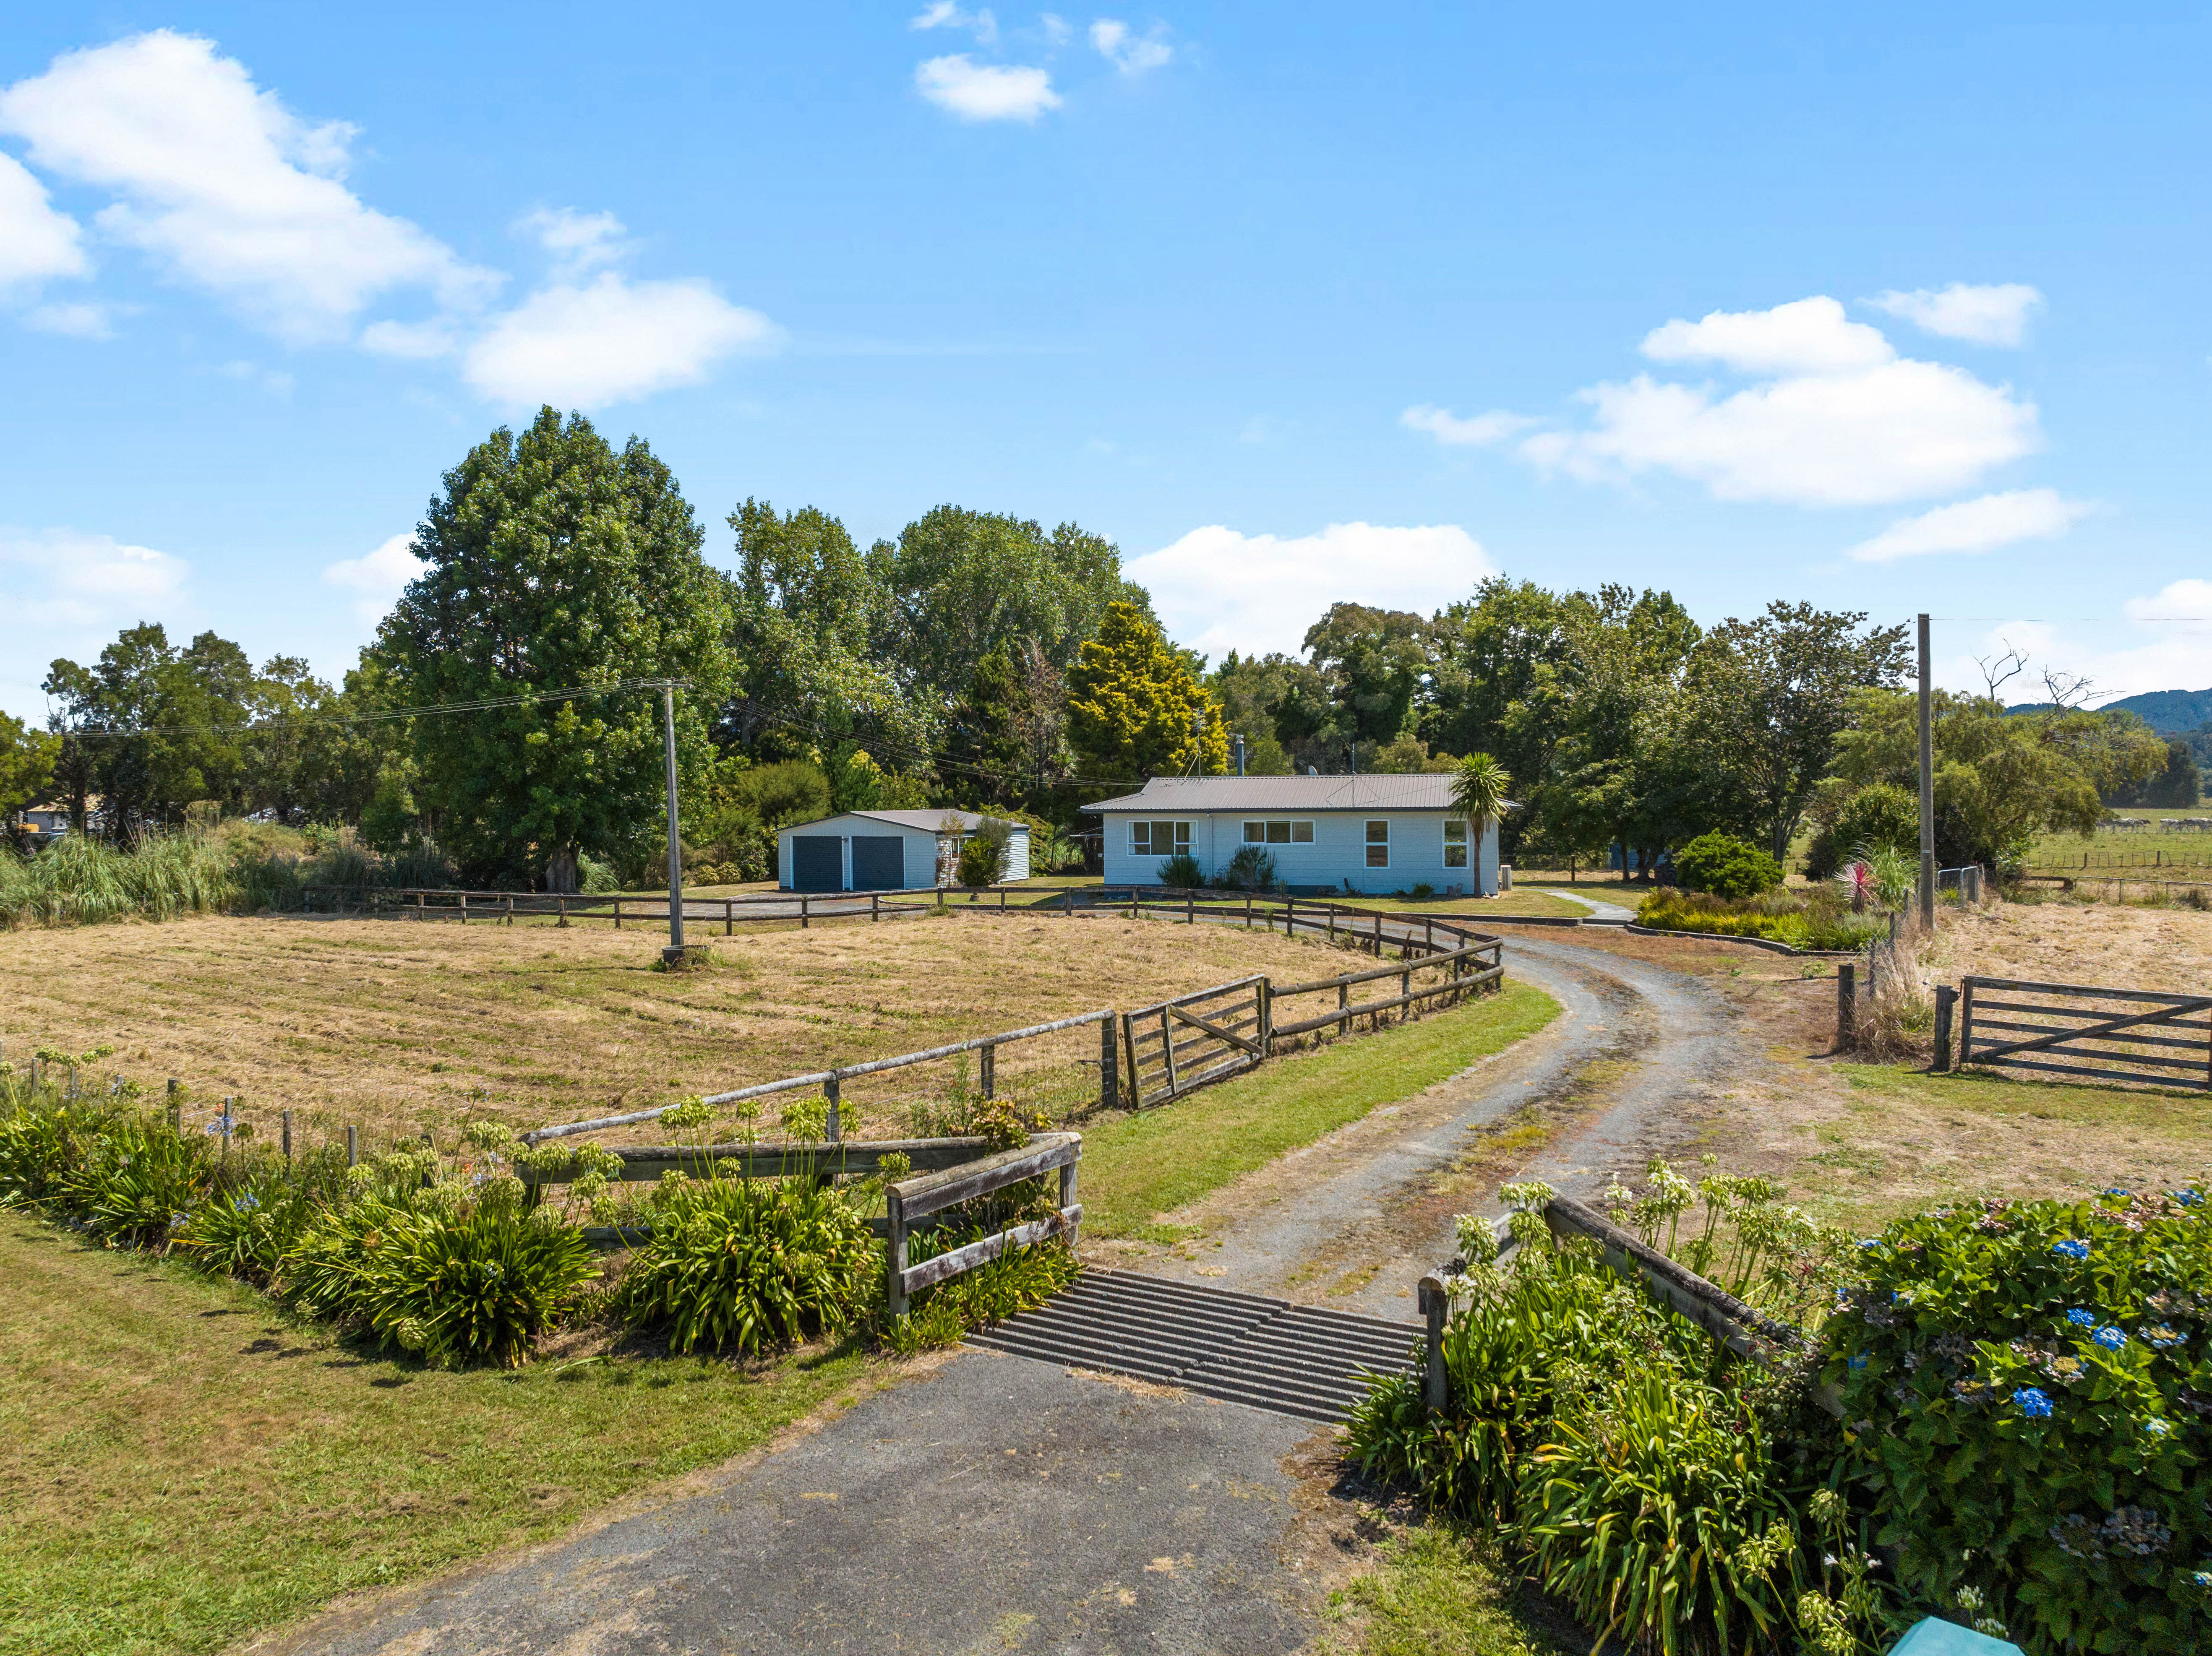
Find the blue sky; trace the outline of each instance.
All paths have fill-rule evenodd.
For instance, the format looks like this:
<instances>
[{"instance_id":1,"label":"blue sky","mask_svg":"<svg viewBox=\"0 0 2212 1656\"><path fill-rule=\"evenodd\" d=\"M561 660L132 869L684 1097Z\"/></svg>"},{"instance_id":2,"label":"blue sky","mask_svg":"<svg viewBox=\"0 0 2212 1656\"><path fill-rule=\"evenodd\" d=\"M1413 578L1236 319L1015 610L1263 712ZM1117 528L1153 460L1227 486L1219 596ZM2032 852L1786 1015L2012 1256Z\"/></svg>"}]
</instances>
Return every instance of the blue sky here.
<instances>
[{"instance_id":1,"label":"blue sky","mask_svg":"<svg viewBox=\"0 0 2212 1656\"><path fill-rule=\"evenodd\" d=\"M0 650L0 707L35 713L46 658L86 653L142 616L343 669L411 562L398 549L443 471L489 429L550 400L647 439L673 465L726 561L725 513L746 494L827 508L872 538L945 501L1081 524L1116 538L1182 642L1285 648L1335 597L1433 610L1493 569L1552 585L1664 585L1709 622L1783 596L1894 616L1935 612L1944 677L1963 684L2000 636L2120 691L2212 683L2212 597L2206 507L2208 17L2200 9L1863 8L1815 23L1784 9L1237 7L1046 13L1011 7L593 9L136 5L15 15L0 47L0 594L16 619Z\"/></svg>"}]
</instances>

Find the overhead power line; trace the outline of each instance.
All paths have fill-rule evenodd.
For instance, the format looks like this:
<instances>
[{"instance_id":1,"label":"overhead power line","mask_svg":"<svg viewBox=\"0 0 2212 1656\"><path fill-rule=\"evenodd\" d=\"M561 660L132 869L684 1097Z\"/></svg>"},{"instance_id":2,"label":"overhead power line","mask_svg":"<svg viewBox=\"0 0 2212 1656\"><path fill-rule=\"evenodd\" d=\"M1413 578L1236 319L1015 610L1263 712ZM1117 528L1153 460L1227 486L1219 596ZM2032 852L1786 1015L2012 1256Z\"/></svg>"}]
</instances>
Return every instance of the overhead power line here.
<instances>
[{"instance_id":1,"label":"overhead power line","mask_svg":"<svg viewBox=\"0 0 2212 1656\"><path fill-rule=\"evenodd\" d=\"M196 725L88 726L68 728L59 733L78 739L127 739L149 736L195 736L247 734L279 731L303 727L349 725L471 712L644 690L657 692L665 687L691 688L689 679L623 679L607 685L574 687L472 701L385 709L342 715L303 715L245 724Z\"/></svg>"}]
</instances>

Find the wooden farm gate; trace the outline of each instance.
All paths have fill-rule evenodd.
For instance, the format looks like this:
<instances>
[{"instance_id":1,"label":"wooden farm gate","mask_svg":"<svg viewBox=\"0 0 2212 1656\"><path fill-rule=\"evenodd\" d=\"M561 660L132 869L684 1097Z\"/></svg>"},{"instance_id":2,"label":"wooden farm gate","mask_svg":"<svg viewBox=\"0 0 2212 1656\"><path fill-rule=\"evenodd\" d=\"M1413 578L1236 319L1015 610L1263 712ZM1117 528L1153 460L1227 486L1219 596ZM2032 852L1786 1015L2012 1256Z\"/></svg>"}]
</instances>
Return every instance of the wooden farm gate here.
<instances>
[{"instance_id":1,"label":"wooden farm gate","mask_svg":"<svg viewBox=\"0 0 2212 1656\"><path fill-rule=\"evenodd\" d=\"M1259 1065L1268 1052L1269 980L1261 974L1129 1011L1121 1018L1132 1102L1139 1108L1167 1101L1194 1088Z\"/></svg>"},{"instance_id":2,"label":"wooden farm gate","mask_svg":"<svg viewBox=\"0 0 2212 1656\"><path fill-rule=\"evenodd\" d=\"M1967 976L1961 982L1960 1064L2030 1071L2081 1079L2137 1083L2212 1091L2212 996Z\"/></svg>"}]
</instances>

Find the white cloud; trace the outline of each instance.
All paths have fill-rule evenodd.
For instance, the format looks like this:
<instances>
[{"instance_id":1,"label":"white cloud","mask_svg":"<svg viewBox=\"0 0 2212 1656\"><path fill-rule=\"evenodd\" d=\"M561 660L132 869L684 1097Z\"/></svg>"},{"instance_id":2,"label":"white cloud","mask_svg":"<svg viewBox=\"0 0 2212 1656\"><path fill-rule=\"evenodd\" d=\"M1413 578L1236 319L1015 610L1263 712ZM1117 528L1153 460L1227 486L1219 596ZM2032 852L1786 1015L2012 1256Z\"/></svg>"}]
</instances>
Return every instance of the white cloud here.
<instances>
[{"instance_id":1,"label":"white cloud","mask_svg":"<svg viewBox=\"0 0 2212 1656\"><path fill-rule=\"evenodd\" d=\"M177 642L202 620L189 591L190 565L183 559L160 550L69 528L32 531L0 526L0 591L7 594L9 623L37 646L0 655L0 706L24 718L43 720L48 701L40 688L49 660L59 657L90 663L122 628L143 622L163 623Z\"/></svg>"},{"instance_id":2,"label":"white cloud","mask_svg":"<svg viewBox=\"0 0 2212 1656\"><path fill-rule=\"evenodd\" d=\"M1747 374L1821 373L1871 367L1892 361L1896 353L1876 328L1847 320L1842 305L1831 297L1816 296L1754 312L1711 312L1697 323L1674 318L1649 333L1640 345L1641 353L1656 361L1670 363L1711 361Z\"/></svg>"},{"instance_id":3,"label":"white cloud","mask_svg":"<svg viewBox=\"0 0 2212 1656\"><path fill-rule=\"evenodd\" d=\"M1125 21L1103 18L1093 21L1088 33L1093 47L1125 75L1135 75L1164 66L1172 59L1172 49L1158 37L1158 29L1149 37L1136 37Z\"/></svg>"},{"instance_id":4,"label":"white cloud","mask_svg":"<svg viewBox=\"0 0 2212 1656\"><path fill-rule=\"evenodd\" d=\"M1039 21L1047 40L1054 45L1065 44L1071 37L1072 30L1066 20L1058 15L1048 12L1042 15Z\"/></svg>"},{"instance_id":5,"label":"white cloud","mask_svg":"<svg viewBox=\"0 0 2212 1656\"><path fill-rule=\"evenodd\" d=\"M2170 583L2152 597L2130 599L2123 608L2130 620L2140 621L2182 619L2200 622L2212 616L2212 580L2190 577ZM2212 678L2212 663L2206 664L2202 671Z\"/></svg>"},{"instance_id":6,"label":"white cloud","mask_svg":"<svg viewBox=\"0 0 2212 1656\"><path fill-rule=\"evenodd\" d=\"M379 321L363 330L359 343L371 354L411 361L432 361L453 354L460 346L460 333L452 319L440 317L416 323L403 323L391 320Z\"/></svg>"},{"instance_id":7,"label":"white cloud","mask_svg":"<svg viewBox=\"0 0 2212 1656\"><path fill-rule=\"evenodd\" d=\"M981 43L988 44L995 39L997 33L996 20L991 10L985 7L969 14L951 0L935 0L910 21L910 29L920 30L949 27L971 28Z\"/></svg>"},{"instance_id":8,"label":"white cloud","mask_svg":"<svg viewBox=\"0 0 2212 1656\"><path fill-rule=\"evenodd\" d=\"M2066 500L2054 489L2045 488L1998 493L1944 507L1897 522L1880 534L1848 549L1847 556L1858 562L1882 562L1908 556L1947 553L1978 553L2023 541L2061 539L2092 508L2085 503Z\"/></svg>"},{"instance_id":9,"label":"white cloud","mask_svg":"<svg viewBox=\"0 0 2212 1656\"><path fill-rule=\"evenodd\" d=\"M612 212L586 214L570 208L538 209L517 221L516 229L538 242L554 258L556 276L563 280L574 280L594 269L620 258L629 250L628 234L623 223Z\"/></svg>"},{"instance_id":10,"label":"white cloud","mask_svg":"<svg viewBox=\"0 0 2212 1656\"><path fill-rule=\"evenodd\" d=\"M1984 344L2017 347L2022 341L2029 312L2042 303L2043 297L2037 288L2023 284L1975 285L1954 282L1940 290L1889 291L1868 302L1930 333Z\"/></svg>"},{"instance_id":11,"label":"white cloud","mask_svg":"<svg viewBox=\"0 0 2212 1656\"><path fill-rule=\"evenodd\" d=\"M955 54L926 60L915 69L915 84L923 98L967 121L1008 119L1034 121L1042 112L1060 106L1060 98L1051 89L1049 72L1042 68L977 64L967 54Z\"/></svg>"},{"instance_id":12,"label":"white cloud","mask_svg":"<svg viewBox=\"0 0 2212 1656\"><path fill-rule=\"evenodd\" d=\"M211 40L162 29L58 58L43 75L19 82L0 94L0 128L29 139L31 161L46 171L112 191L119 199L96 215L100 230L160 259L176 278L226 297L254 323L293 343L343 337L355 317L380 295L397 290L428 290L443 306L465 308L483 300L501 278L467 264L417 225L369 209L341 182L354 129L338 122L311 126L255 84L242 64L218 55Z\"/></svg>"},{"instance_id":13,"label":"white cloud","mask_svg":"<svg viewBox=\"0 0 2212 1656\"><path fill-rule=\"evenodd\" d=\"M24 317L27 325L42 331L99 340L112 338L112 307L97 302L79 302L51 303L34 307Z\"/></svg>"},{"instance_id":14,"label":"white cloud","mask_svg":"<svg viewBox=\"0 0 2212 1656\"><path fill-rule=\"evenodd\" d=\"M1954 492L2040 446L2036 406L1953 366L1897 357L1877 330L1847 321L1835 300L1817 297L1759 312L1711 314L1697 323L1673 321L1647 336L1643 349L1657 361L1714 361L1744 373L1771 376L1734 392L1639 375L1626 383L1601 383L1577 394L1595 412L1587 428L1531 434L1516 451L1534 466L1587 481L1618 482L1657 470L1702 482L1715 499L1828 506L1886 504Z\"/></svg>"},{"instance_id":15,"label":"white cloud","mask_svg":"<svg viewBox=\"0 0 2212 1656\"><path fill-rule=\"evenodd\" d=\"M365 627L373 628L391 609L406 585L422 572L423 565L412 550L414 537L411 531L393 535L361 558L340 561L326 567L322 573L325 581L360 594L352 605L355 616Z\"/></svg>"},{"instance_id":16,"label":"white cloud","mask_svg":"<svg viewBox=\"0 0 2212 1656\"><path fill-rule=\"evenodd\" d=\"M82 230L74 219L53 208L43 185L14 157L0 153L0 289L33 286L49 278L85 276L91 267L82 246Z\"/></svg>"},{"instance_id":17,"label":"white cloud","mask_svg":"<svg viewBox=\"0 0 2212 1656\"><path fill-rule=\"evenodd\" d=\"M558 285L541 290L496 320L466 351L464 373L470 384L489 398L509 403L593 407L641 397L665 388L702 382L714 362L740 348L772 343L776 330L760 313L725 302L703 280L633 282L608 270L587 286Z\"/></svg>"},{"instance_id":18,"label":"white cloud","mask_svg":"<svg viewBox=\"0 0 2212 1656\"><path fill-rule=\"evenodd\" d=\"M1541 422L1534 419L1500 409L1462 419L1439 407L1425 404L1408 408L1401 416L1401 424L1411 430L1429 432L1442 446L1487 446L1506 440Z\"/></svg>"},{"instance_id":19,"label":"white cloud","mask_svg":"<svg viewBox=\"0 0 2212 1656\"><path fill-rule=\"evenodd\" d=\"M1330 525L1316 535L1285 538L1270 534L1249 535L1219 525L1194 529L1166 547L1129 562L1124 573L1149 589L1160 617L1176 641L1218 658L1228 651L1299 653L1305 629L1334 602L1348 599L1381 607L1428 612L1468 594L1477 581L1498 572L1477 542L1458 525L1389 526L1352 522Z\"/></svg>"}]
</instances>

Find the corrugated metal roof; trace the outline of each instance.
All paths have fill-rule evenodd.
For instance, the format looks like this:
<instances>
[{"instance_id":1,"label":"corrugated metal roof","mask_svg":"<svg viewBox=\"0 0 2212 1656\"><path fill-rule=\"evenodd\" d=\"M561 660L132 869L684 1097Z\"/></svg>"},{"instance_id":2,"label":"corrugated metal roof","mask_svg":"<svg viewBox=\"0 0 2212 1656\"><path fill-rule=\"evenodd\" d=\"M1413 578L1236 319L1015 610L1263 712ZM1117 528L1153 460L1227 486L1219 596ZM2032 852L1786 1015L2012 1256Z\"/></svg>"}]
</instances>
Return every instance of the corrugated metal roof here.
<instances>
[{"instance_id":1,"label":"corrugated metal roof","mask_svg":"<svg viewBox=\"0 0 2212 1656\"><path fill-rule=\"evenodd\" d=\"M1152 778L1141 792L1083 807L1087 812L1153 812L1322 811L1369 809L1445 810L1450 809L1454 775L1448 773L1176 778Z\"/></svg>"},{"instance_id":2,"label":"corrugated metal roof","mask_svg":"<svg viewBox=\"0 0 2212 1656\"><path fill-rule=\"evenodd\" d=\"M975 812L946 809L924 809L921 810L860 810L836 814L863 818L909 829L933 832L938 831L947 817L957 819L963 831L972 832L986 819ZM786 825L789 828L814 827L817 822L836 820L835 816L816 819L814 822ZM1014 823L1014 832L1024 835L1029 831L1024 824Z\"/></svg>"}]
</instances>

